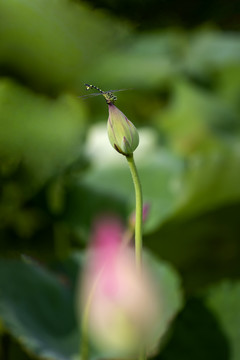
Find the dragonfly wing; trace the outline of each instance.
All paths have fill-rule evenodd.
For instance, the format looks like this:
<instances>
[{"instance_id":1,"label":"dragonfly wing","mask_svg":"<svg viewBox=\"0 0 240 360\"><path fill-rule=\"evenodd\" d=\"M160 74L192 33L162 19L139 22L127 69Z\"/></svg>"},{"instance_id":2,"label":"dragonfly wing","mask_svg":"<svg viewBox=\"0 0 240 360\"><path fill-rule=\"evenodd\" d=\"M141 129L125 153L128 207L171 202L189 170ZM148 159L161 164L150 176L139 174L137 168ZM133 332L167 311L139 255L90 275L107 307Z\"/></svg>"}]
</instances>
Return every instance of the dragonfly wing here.
<instances>
[{"instance_id":1,"label":"dragonfly wing","mask_svg":"<svg viewBox=\"0 0 240 360\"><path fill-rule=\"evenodd\" d=\"M111 93L123 91L132 90L128 88L129 89L122 89L110 90L103 93L106 93L111 92Z\"/></svg>"},{"instance_id":2,"label":"dragonfly wing","mask_svg":"<svg viewBox=\"0 0 240 360\"><path fill-rule=\"evenodd\" d=\"M79 98L86 98L96 96L103 95L100 93L92 93L94 94L90 94L79 96L77 97Z\"/></svg>"}]
</instances>

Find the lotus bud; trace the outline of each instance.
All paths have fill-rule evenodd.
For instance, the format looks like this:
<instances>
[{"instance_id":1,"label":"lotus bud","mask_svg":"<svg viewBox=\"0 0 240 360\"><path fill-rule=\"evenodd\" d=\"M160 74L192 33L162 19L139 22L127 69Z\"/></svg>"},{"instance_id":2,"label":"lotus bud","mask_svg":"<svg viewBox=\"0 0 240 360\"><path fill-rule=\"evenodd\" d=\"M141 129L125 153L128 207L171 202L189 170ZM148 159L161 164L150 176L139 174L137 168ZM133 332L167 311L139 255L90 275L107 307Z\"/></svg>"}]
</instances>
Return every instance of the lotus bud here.
<instances>
[{"instance_id":1,"label":"lotus bud","mask_svg":"<svg viewBox=\"0 0 240 360\"><path fill-rule=\"evenodd\" d=\"M157 286L155 279L144 265L141 274L137 271L135 262L134 249L123 244L122 239L124 230L117 219L105 218L98 221L95 228L83 274L80 290L80 310L83 314L87 304L89 304L88 327L89 338L97 350L102 354L109 354L114 357L136 357L139 351L140 346L143 346L147 353L152 350L152 340L155 335L156 329L162 317L159 294L156 290Z\"/></svg>"},{"instance_id":2,"label":"lotus bud","mask_svg":"<svg viewBox=\"0 0 240 360\"><path fill-rule=\"evenodd\" d=\"M138 132L134 125L127 118L116 106L111 103L108 104L109 109L108 128L108 136L111 144L115 150L122 154L126 156L132 155L134 151L137 147L139 143L139 137Z\"/></svg>"}]
</instances>

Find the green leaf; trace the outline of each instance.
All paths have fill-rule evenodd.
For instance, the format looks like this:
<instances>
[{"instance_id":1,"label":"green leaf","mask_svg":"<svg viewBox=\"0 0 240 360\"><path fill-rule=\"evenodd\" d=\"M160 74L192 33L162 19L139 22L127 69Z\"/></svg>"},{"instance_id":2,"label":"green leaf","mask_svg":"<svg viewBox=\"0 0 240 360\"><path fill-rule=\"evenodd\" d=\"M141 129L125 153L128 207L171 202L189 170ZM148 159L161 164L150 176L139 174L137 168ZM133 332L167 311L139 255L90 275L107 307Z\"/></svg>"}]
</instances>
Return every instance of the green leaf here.
<instances>
[{"instance_id":1,"label":"green leaf","mask_svg":"<svg viewBox=\"0 0 240 360\"><path fill-rule=\"evenodd\" d=\"M211 71L216 72L216 70L220 69L229 65L230 64L239 64L240 56L240 47L238 35L233 33L224 33L216 31L200 31L192 35L191 42L188 49L186 56L185 62L185 66L190 70L201 74L203 72L208 73Z\"/></svg>"},{"instance_id":2,"label":"green leaf","mask_svg":"<svg viewBox=\"0 0 240 360\"><path fill-rule=\"evenodd\" d=\"M172 265L166 262L155 257L149 252L144 252L144 258L148 266L149 266L153 273L159 286L160 292L161 302L162 303L158 305L161 306L162 314L162 319L160 323L156 332L156 338L152 340L153 344L160 339L160 346L162 343L163 337L169 329L175 317L183 305L183 294L181 280L178 274Z\"/></svg>"},{"instance_id":3,"label":"green leaf","mask_svg":"<svg viewBox=\"0 0 240 360\"><path fill-rule=\"evenodd\" d=\"M240 189L238 185L239 181L240 171L239 163L240 155L238 143L238 138L228 143L220 143L211 149L197 153L191 156L187 164L188 166L183 177L184 188L179 203L177 215L181 217L190 217L228 204L235 203L240 200Z\"/></svg>"},{"instance_id":4,"label":"green leaf","mask_svg":"<svg viewBox=\"0 0 240 360\"><path fill-rule=\"evenodd\" d=\"M240 281L235 282L226 280L219 284L214 286L210 288L207 294L206 300L206 304L218 320L225 335L228 340L230 347L230 360L240 360L240 341L239 343L240 335Z\"/></svg>"},{"instance_id":5,"label":"green leaf","mask_svg":"<svg viewBox=\"0 0 240 360\"><path fill-rule=\"evenodd\" d=\"M74 355L78 354L80 336L78 331L74 313L73 285L69 279L63 276L61 277L54 274L33 263L25 263L18 261L0 260L0 317L6 329L29 351L42 358L57 360L68 360L73 359Z\"/></svg>"},{"instance_id":6,"label":"green leaf","mask_svg":"<svg viewBox=\"0 0 240 360\"><path fill-rule=\"evenodd\" d=\"M234 277L239 276L239 260L240 246L239 242L240 226L239 219L240 207L240 203L236 203L228 206L221 207L192 218L186 219L168 221L155 232L144 237L144 244L156 254L171 262L180 271L184 281L184 287L186 292L192 294L211 284L221 280L224 277Z\"/></svg>"},{"instance_id":7,"label":"green leaf","mask_svg":"<svg viewBox=\"0 0 240 360\"><path fill-rule=\"evenodd\" d=\"M222 360L229 360L229 348L227 340L217 320L201 299L195 298L191 298L186 304L186 305L176 320L174 324L171 338L161 353L156 359L161 360L174 360L176 359L181 360L211 360L215 359Z\"/></svg>"},{"instance_id":8,"label":"green leaf","mask_svg":"<svg viewBox=\"0 0 240 360\"><path fill-rule=\"evenodd\" d=\"M239 127L238 114L235 108L227 102L220 98L215 93L203 89L183 79L179 79L175 83L172 96L172 100L165 109L160 110L155 119L157 125L166 138L173 149L180 154L187 155L213 148L219 146L219 142L229 138L231 136L234 140L239 134Z\"/></svg>"},{"instance_id":9,"label":"green leaf","mask_svg":"<svg viewBox=\"0 0 240 360\"><path fill-rule=\"evenodd\" d=\"M30 90L7 79L0 81L0 105L1 109L0 124L1 128L0 139L0 154L3 158L7 158L13 159L18 162L22 161L30 172L33 173L32 180L41 181L47 177L52 176L57 170L62 169L76 158L81 147L84 130L84 111L77 99L67 94L63 95L56 100L31 92Z\"/></svg>"}]
</instances>

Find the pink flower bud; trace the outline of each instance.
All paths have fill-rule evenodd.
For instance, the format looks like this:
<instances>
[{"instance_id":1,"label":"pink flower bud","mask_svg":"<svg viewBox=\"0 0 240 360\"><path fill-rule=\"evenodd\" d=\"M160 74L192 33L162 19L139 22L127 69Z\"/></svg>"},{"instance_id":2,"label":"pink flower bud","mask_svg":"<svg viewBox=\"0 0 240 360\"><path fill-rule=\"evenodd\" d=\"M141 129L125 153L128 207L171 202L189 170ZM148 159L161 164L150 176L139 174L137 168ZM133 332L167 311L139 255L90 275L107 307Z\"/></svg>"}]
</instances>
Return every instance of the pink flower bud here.
<instances>
[{"instance_id":1,"label":"pink flower bud","mask_svg":"<svg viewBox=\"0 0 240 360\"><path fill-rule=\"evenodd\" d=\"M109 110L108 127L108 135L111 145L120 153L127 156L132 155L134 151L137 147L139 143L139 138L138 131L132 123L116 106L109 102L108 106Z\"/></svg>"},{"instance_id":2,"label":"pink flower bud","mask_svg":"<svg viewBox=\"0 0 240 360\"><path fill-rule=\"evenodd\" d=\"M136 356L142 346L149 352L153 346L152 340L156 337L156 329L161 317L160 310L161 306L156 284L150 273L143 262L143 268L141 274L137 271L136 267L134 249L122 244L123 228L117 219L113 218L106 218L98 221L96 224L83 274L81 285L80 303L81 313L85 313L86 305L90 301L88 324L89 337L91 341L100 351L117 356Z\"/></svg>"}]
</instances>

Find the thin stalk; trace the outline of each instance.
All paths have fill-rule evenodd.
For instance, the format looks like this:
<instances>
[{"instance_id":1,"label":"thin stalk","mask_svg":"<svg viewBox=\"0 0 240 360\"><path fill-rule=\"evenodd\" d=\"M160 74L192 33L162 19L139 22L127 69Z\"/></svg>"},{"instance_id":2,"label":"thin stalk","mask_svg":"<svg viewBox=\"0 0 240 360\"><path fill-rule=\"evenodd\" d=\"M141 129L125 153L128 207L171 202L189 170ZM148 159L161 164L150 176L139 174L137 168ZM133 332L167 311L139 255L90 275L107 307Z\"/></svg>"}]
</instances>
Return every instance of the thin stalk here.
<instances>
[{"instance_id":1,"label":"thin stalk","mask_svg":"<svg viewBox=\"0 0 240 360\"><path fill-rule=\"evenodd\" d=\"M133 156L133 154L129 156L126 156L131 173L134 185L135 191L136 209L135 230L135 252L136 264L137 268L140 272L141 268L142 260L142 225L143 209L142 190L140 180L138 173Z\"/></svg>"},{"instance_id":2,"label":"thin stalk","mask_svg":"<svg viewBox=\"0 0 240 360\"><path fill-rule=\"evenodd\" d=\"M134 185L135 191L136 208L135 213L135 252L136 266L138 271L141 272L142 262L142 232L143 214L143 210L142 189L140 179L138 173L133 156L133 155L129 156L126 156L131 173ZM139 355L138 360L144 360L146 359L146 355L144 347L141 344L139 351Z\"/></svg>"},{"instance_id":3,"label":"thin stalk","mask_svg":"<svg viewBox=\"0 0 240 360\"><path fill-rule=\"evenodd\" d=\"M80 356L80 360L87 360L88 358L88 314L89 316L87 309L85 309L85 313L83 315L82 328L81 335L81 341Z\"/></svg>"},{"instance_id":4,"label":"thin stalk","mask_svg":"<svg viewBox=\"0 0 240 360\"><path fill-rule=\"evenodd\" d=\"M81 345L80 356L80 360L88 360L89 356L89 352L88 335L89 315L93 297L99 280L101 276L102 272L103 271L100 271L95 281L87 299L84 310L83 315L81 329Z\"/></svg>"},{"instance_id":5,"label":"thin stalk","mask_svg":"<svg viewBox=\"0 0 240 360\"><path fill-rule=\"evenodd\" d=\"M88 327L89 313L91 302L91 296L89 296L83 315L81 333L81 347L80 356L80 360L87 360L88 358Z\"/></svg>"}]
</instances>

